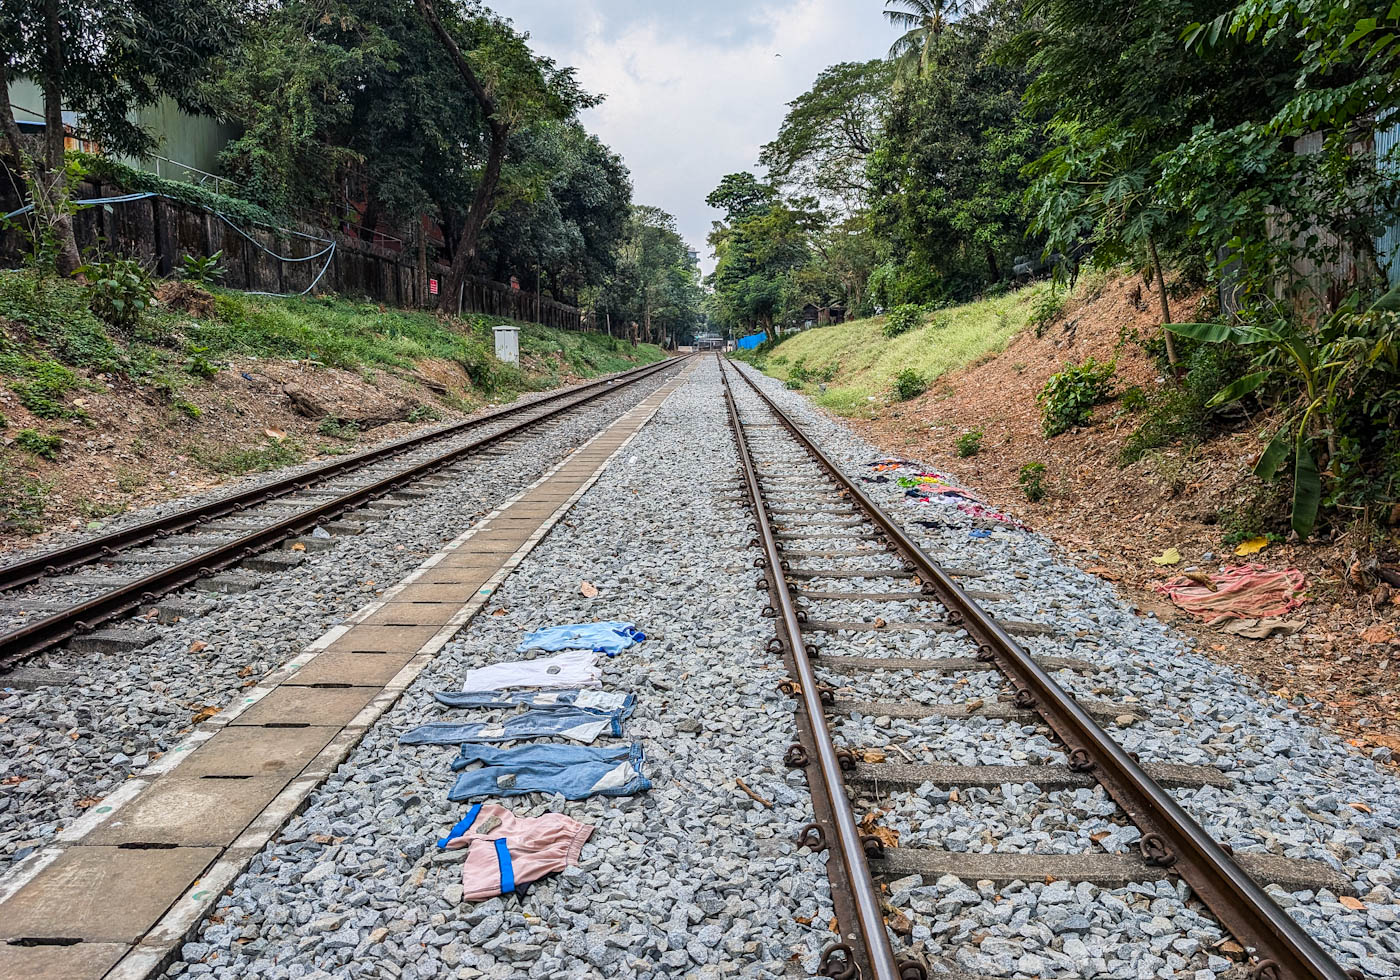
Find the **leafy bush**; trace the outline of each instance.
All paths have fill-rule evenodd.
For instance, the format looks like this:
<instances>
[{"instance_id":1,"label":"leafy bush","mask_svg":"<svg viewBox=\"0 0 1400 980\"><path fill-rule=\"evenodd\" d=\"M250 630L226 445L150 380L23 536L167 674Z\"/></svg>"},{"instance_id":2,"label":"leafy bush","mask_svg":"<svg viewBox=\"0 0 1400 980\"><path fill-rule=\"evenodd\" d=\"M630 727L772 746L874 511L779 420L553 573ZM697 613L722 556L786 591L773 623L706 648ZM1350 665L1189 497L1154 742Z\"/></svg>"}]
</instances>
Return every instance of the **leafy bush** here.
<instances>
[{"instance_id":1,"label":"leafy bush","mask_svg":"<svg viewBox=\"0 0 1400 980\"><path fill-rule=\"evenodd\" d=\"M794 377L789 377L785 383L785 387L790 390L801 390L803 386L803 382L799 379Z\"/></svg>"},{"instance_id":2,"label":"leafy bush","mask_svg":"<svg viewBox=\"0 0 1400 980\"><path fill-rule=\"evenodd\" d=\"M1147 395L1140 386L1133 385L1122 392L1119 399L1120 405L1124 411L1134 413L1139 412L1147 408L1149 404Z\"/></svg>"},{"instance_id":3,"label":"leafy bush","mask_svg":"<svg viewBox=\"0 0 1400 980\"><path fill-rule=\"evenodd\" d=\"M1037 400L1043 404L1043 430L1046 436L1055 436L1075 427L1082 427L1090 422L1093 407L1108 400L1112 394L1112 378L1116 365L1113 361L1101 364L1091 356L1079 365L1066 365L1063 371L1052 376L1047 382Z\"/></svg>"},{"instance_id":4,"label":"leafy bush","mask_svg":"<svg viewBox=\"0 0 1400 980\"><path fill-rule=\"evenodd\" d=\"M806 367L804 357L799 357L792 365L788 373L788 382L796 382L799 387L808 381L812 380L812 376Z\"/></svg>"},{"instance_id":5,"label":"leafy bush","mask_svg":"<svg viewBox=\"0 0 1400 980\"><path fill-rule=\"evenodd\" d=\"M1051 290L1046 290L1036 299L1027 322L1032 326L1037 337L1042 337L1045 331L1063 312L1064 304L1064 297Z\"/></svg>"},{"instance_id":6,"label":"leafy bush","mask_svg":"<svg viewBox=\"0 0 1400 980\"><path fill-rule=\"evenodd\" d=\"M151 307L154 298L155 284L148 270L139 260L116 257L110 259L88 262L78 271L89 279L90 306L94 314L113 327L129 334L133 332L143 313Z\"/></svg>"},{"instance_id":7,"label":"leafy bush","mask_svg":"<svg viewBox=\"0 0 1400 980\"><path fill-rule=\"evenodd\" d=\"M1033 503L1041 501L1046 496L1046 491L1043 485L1043 478L1046 471L1045 465L1040 462L1028 462L1019 469L1018 482L1028 501Z\"/></svg>"},{"instance_id":8,"label":"leafy bush","mask_svg":"<svg viewBox=\"0 0 1400 980\"><path fill-rule=\"evenodd\" d=\"M822 383L829 383L834 380L839 370L839 363L833 362L828 364L819 370L813 373L813 379Z\"/></svg>"},{"instance_id":9,"label":"leafy bush","mask_svg":"<svg viewBox=\"0 0 1400 980\"><path fill-rule=\"evenodd\" d=\"M442 417L441 412L434 406L425 403L421 403L411 410L407 417L407 421L413 423L428 421L440 421Z\"/></svg>"},{"instance_id":10,"label":"leafy bush","mask_svg":"<svg viewBox=\"0 0 1400 980\"><path fill-rule=\"evenodd\" d=\"M195 404L183 398L174 398L171 403L172 408L190 420L198 420L202 415L202 410Z\"/></svg>"},{"instance_id":11,"label":"leafy bush","mask_svg":"<svg viewBox=\"0 0 1400 980\"><path fill-rule=\"evenodd\" d=\"M959 457L966 458L976 455L980 450L984 432L980 429L976 429L967 432L960 436L956 443L956 452Z\"/></svg>"},{"instance_id":12,"label":"leafy bush","mask_svg":"<svg viewBox=\"0 0 1400 980\"><path fill-rule=\"evenodd\" d=\"M929 385L923 375L913 369L905 369L896 376L893 383L893 394L896 400L903 401L910 400L925 392Z\"/></svg>"},{"instance_id":13,"label":"leafy bush","mask_svg":"<svg viewBox=\"0 0 1400 980\"><path fill-rule=\"evenodd\" d=\"M1272 392L1280 411L1271 438L1255 465L1254 474L1266 483L1291 470L1292 486L1291 525L1300 538L1308 537L1324 504L1341 503L1354 494L1366 505L1383 502L1389 491L1376 492L1400 467L1383 456L1388 435L1400 422L1400 288L1396 288L1363 311L1354 295L1316 326L1296 321L1275 307L1243 311L1241 324L1191 323L1168 325L1169 331L1205 343L1250 349L1253 371L1234 377L1205 403L1212 408L1259 396L1255 392Z\"/></svg>"},{"instance_id":14,"label":"leafy bush","mask_svg":"<svg viewBox=\"0 0 1400 980\"><path fill-rule=\"evenodd\" d=\"M339 419L332 416L327 416L321 420L317 429L318 433L337 439L350 441L357 438L359 431L355 425L343 422Z\"/></svg>"},{"instance_id":15,"label":"leafy bush","mask_svg":"<svg viewBox=\"0 0 1400 980\"><path fill-rule=\"evenodd\" d=\"M885 322L881 330L884 336L891 338L904 334L922 325L925 315L924 307L917 304L903 304L893 308L887 313Z\"/></svg>"},{"instance_id":16,"label":"leafy bush","mask_svg":"<svg viewBox=\"0 0 1400 980\"><path fill-rule=\"evenodd\" d=\"M185 367L186 372L192 376L207 380L213 378L218 372L218 367L204 356L208 349L204 347L193 347L191 351L191 356Z\"/></svg>"},{"instance_id":17,"label":"leafy bush","mask_svg":"<svg viewBox=\"0 0 1400 980\"><path fill-rule=\"evenodd\" d=\"M1128 437L1119 453L1119 464L1125 466L1136 462L1151 450L1179 444L1188 447L1198 445L1219 428L1220 412L1209 404L1215 393L1244 371L1247 362L1236 350L1220 345L1199 345L1181 358L1186 370L1178 385L1168 386L1149 399L1144 396L1143 417L1137 429ZM1130 410L1138 410L1131 393L1141 390L1134 387L1124 392L1123 405Z\"/></svg>"},{"instance_id":18,"label":"leafy bush","mask_svg":"<svg viewBox=\"0 0 1400 980\"><path fill-rule=\"evenodd\" d=\"M223 254L221 249L208 256L198 257L186 254L182 259L183 269L181 278L189 282L204 286L212 285L224 276L226 271L219 262Z\"/></svg>"},{"instance_id":19,"label":"leafy bush","mask_svg":"<svg viewBox=\"0 0 1400 980\"><path fill-rule=\"evenodd\" d=\"M20 448L44 459L53 460L57 457L62 441L59 436L41 433L36 430L27 428L19 431L15 437L15 444Z\"/></svg>"}]
</instances>

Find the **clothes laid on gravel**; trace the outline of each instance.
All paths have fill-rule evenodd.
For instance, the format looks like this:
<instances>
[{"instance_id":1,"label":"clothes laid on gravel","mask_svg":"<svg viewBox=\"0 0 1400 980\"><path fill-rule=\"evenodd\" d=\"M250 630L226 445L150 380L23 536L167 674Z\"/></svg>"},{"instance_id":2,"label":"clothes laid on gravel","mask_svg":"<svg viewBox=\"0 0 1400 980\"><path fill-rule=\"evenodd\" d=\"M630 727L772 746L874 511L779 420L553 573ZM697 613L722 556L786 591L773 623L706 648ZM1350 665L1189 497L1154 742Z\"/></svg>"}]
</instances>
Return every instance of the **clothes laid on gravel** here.
<instances>
[{"instance_id":1,"label":"clothes laid on gravel","mask_svg":"<svg viewBox=\"0 0 1400 980\"><path fill-rule=\"evenodd\" d=\"M568 451L577 447L660 385L664 378L648 378L566 415L544 432L489 459L477 456L446 471L451 482L406 506L385 511L360 534L338 537L329 551L306 552L303 562L279 574L259 573L261 586L243 595L218 595L188 590L175 597L190 607L189 615L169 627L138 621L122 625L156 630L155 640L139 651L107 654L54 651L32 659L25 667L52 669L56 683L29 689L6 689L0 707L0 839L0 869L49 841L57 829L180 741L195 717L209 715L300 651L304 645L391 586L452 537L539 476ZM176 506L171 502L129 518L150 517Z\"/></svg>"},{"instance_id":2,"label":"clothes laid on gravel","mask_svg":"<svg viewBox=\"0 0 1400 980\"><path fill-rule=\"evenodd\" d=\"M793 735L793 702L775 689L783 670L764 649L772 634L749 566L747 517L717 500L734 489L737 459L726 425L716 365L702 364L571 511L502 584L485 612L463 628L226 895L168 975L250 978L329 977L786 977L814 975L832 916L823 856L795 846L795 833L813 817L804 779L781 762ZM600 663L603 690L637 694L625 741L600 738L596 747L640 742L650 791L570 802L538 794L513 798L507 807L520 817L560 814L595 828L574 865L540 880L526 895L464 903L462 855L432 845L464 816L465 806L449 802L451 749L397 744L401 732L459 713L437 701L434 692L458 688L470 669L521 657L512 651L525 634L549 624L598 620L640 623L648 641ZM583 578L597 586L596 599L579 593ZM740 780L771 807L740 790Z\"/></svg>"},{"instance_id":3,"label":"clothes laid on gravel","mask_svg":"<svg viewBox=\"0 0 1400 980\"><path fill-rule=\"evenodd\" d=\"M527 886L547 875L578 864L583 847L595 828L557 813L521 818L500 805L480 804L471 808L466 817L454 827L449 838L439 842L440 849L447 851L467 849L462 871L463 901L479 901L513 893L527 894Z\"/></svg>"},{"instance_id":4,"label":"clothes laid on gravel","mask_svg":"<svg viewBox=\"0 0 1400 980\"><path fill-rule=\"evenodd\" d=\"M516 647L517 652L532 650L556 651L570 649L583 649L614 656L638 643L645 641L646 635L631 622L605 621L599 622L550 626L535 631L525 637Z\"/></svg>"},{"instance_id":5,"label":"clothes laid on gravel","mask_svg":"<svg viewBox=\"0 0 1400 980\"><path fill-rule=\"evenodd\" d=\"M1141 760L1215 766L1234 781L1231 786L1169 790L1188 811L1237 852L1315 859L1345 874L1356 896L1269 890L1342 965L1375 977L1400 977L1400 786L1384 749L1367 759L1336 736L1306 724L1292 705L1217 663L1154 619L1135 616L1111 585L1061 560L1051 542L1014 524L932 495L927 502L906 497L897 477L926 470L918 461L894 462L776 382L744 368L852 478L879 473L889 482L860 484L937 560L986 573L963 584L1004 596L984 604L996 617L1054 625L1056 633L1020 641L1035 656L1088 660L1094 671L1054 670L1054 679L1081 699L1105 699L1140 710L1144 717L1109 731ZM1181 885L1159 882L1112 890L1082 884L1028 882L997 889L950 877L926 881L916 875L891 884L891 903L913 922L909 941L957 969L993 976L1165 976L1195 973L1202 980L1238 969L1215 945L1223 934ZM949 806L946 787L926 786L913 792L886 794L875 811L883 824L901 833L901 846L931 846L976 851L1056 852L1070 834L1117 853L1131 828L1096 839L1123 819L1110 800L1063 793L1046 796L1031 785L997 799L975 794ZM817 659L818 676L838 686L838 697L934 702L1006 696L1008 689L994 673L853 672ZM882 725L852 717L836 727L852 744L926 746L936 736L938 757L1004 762L1036 741L1006 742L981 719L929 719L924 734L901 737L905 722ZM829 637L822 653L880 656ZM950 644L967 641L962 632L939 635L938 655L958 654ZM830 579L821 588L856 590L850 579ZM993 531L985 539L968 537L977 528ZM828 616L825 599L812 615ZM744 410L762 411L754 397Z\"/></svg>"}]
</instances>

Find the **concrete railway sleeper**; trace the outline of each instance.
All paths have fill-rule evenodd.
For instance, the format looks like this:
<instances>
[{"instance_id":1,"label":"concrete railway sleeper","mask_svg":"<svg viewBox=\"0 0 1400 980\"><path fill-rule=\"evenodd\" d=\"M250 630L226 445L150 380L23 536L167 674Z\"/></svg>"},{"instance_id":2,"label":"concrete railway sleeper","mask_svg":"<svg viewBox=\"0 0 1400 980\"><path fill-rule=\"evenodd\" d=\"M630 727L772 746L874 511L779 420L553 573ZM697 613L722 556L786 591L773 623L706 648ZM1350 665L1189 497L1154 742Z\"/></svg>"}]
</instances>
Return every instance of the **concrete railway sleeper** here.
<instances>
[{"instance_id":1,"label":"concrete railway sleeper","mask_svg":"<svg viewBox=\"0 0 1400 980\"><path fill-rule=\"evenodd\" d=\"M1236 858L1184 811L1164 786L1213 785L1230 780L1213 767L1142 765L1096 721L1112 710L1101 703L1080 704L1048 672L1069 664L1040 663L1011 637L1015 625L994 619L880 507L742 370L724 370L724 391L753 517L760 580L778 635L769 650L783 655L790 676L781 683L797 703L798 738L786 762L807 772L817 822L803 829L798 842L832 852L827 864L841 937L824 952L821 971L826 976L909 980L929 974L928 964L896 952L885 914L893 911L881 896L875 877L919 873L1001 882L1042 879L1099 882L1180 878L1245 950L1255 980L1352 977L1257 882L1313 882L1312 887L1346 887L1317 862ZM1002 675L1014 696L986 717L1034 716L1060 740L1066 765L1034 767L973 767L873 764L834 742L827 716L859 711L816 673L838 661L843 670L921 669L917 657L830 657L803 633L861 625L816 621L798 601L832 594L790 583L796 573L806 580L854 578L892 583L891 598L909 601L911 581L920 597L943 608L938 621L864 624L865 635L906 635L923 625L931 635L964 630L976 659L958 658L958 670L993 669ZM1141 832L1137 855L968 854L900 848L892 852L856 818L847 789L874 785L916 786L926 783L953 785L1036 784L1041 790L1098 784ZM838 504L843 529L859 528L884 545L885 551L829 545L832 564L794 570L785 542L828 538ZM814 496L802 511L775 507L765 498L765 476L772 481L814 476L831 481L824 501ZM967 717L967 707L903 707L903 718ZM750 407L743 415L729 379L731 371L743 378ZM923 669L948 670L950 658L925 658ZM870 707L900 716L900 705L877 704ZM859 569L842 571L841 559L864 562ZM895 561L891 567L870 564L875 554Z\"/></svg>"},{"instance_id":2,"label":"concrete railway sleeper","mask_svg":"<svg viewBox=\"0 0 1400 980\"><path fill-rule=\"evenodd\" d=\"M286 514L277 508L260 523L209 539L212 545L136 578L116 578L99 595L75 602L0 635L0 670L10 669L34 654L97 629L101 624L155 603L158 598L251 559L288 538L305 533L354 508L382 506L389 494L413 493L408 487L457 463L636 382L674 368L686 358L652 364L548 399L541 399L462 424L469 427L509 417L509 424L421 459L416 452L409 461L370 481L347 489L329 488L310 492L304 506ZM175 541L171 534L282 496L285 503L293 492L307 490L311 483L348 472L339 463L239 495L151 521L111 536L114 540L103 545L104 537L6 567L19 570L3 581L28 582L41 575L103 557L112 561L123 550L154 540ZM354 457L361 467L382 461L386 450L399 447L409 448L409 440ZM421 448L421 441L436 442L446 429L423 435L413 448ZM200 548L200 538L180 542Z\"/></svg>"}]
</instances>

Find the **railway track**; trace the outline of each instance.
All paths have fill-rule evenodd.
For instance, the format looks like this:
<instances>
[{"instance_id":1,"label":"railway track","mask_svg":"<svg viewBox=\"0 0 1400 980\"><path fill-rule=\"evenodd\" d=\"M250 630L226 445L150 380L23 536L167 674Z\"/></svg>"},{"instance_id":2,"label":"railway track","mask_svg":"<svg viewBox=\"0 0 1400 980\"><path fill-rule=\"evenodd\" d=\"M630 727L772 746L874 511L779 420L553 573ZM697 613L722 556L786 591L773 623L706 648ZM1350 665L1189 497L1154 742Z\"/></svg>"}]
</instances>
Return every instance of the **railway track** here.
<instances>
[{"instance_id":1,"label":"railway track","mask_svg":"<svg viewBox=\"0 0 1400 980\"><path fill-rule=\"evenodd\" d=\"M724 393L752 516L758 581L777 629L768 650L783 657L788 673L781 686L797 701L798 740L788 750L787 765L805 770L817 820L802 830L798 842L830 852L827 865L841 938L823 952L821 971L826 977L916 980L929 974L929 964L902 952L887 920L892 911L877 882L907 873L950 874L969 881L1097 880L1119 876L1128 882L1179 879L1246 951L1250 975L1257 980L1351 977L1260 886L1291 874L1286 862L1236 858L1180 807L1164 785L1192 785L1220 774L1201 767L1141 764L1098 723L1105 706L1078 702L1051 676L1050 669L1093 666L1038 662L1011 635L1019 624L1000 622L979 605L976 591L958 581L973 579L977 570L942 567L826 455L778 405L740 370L723 367ZM1137 854L1055 855L1066 861L1019 853L957 854L929 849L889 848L869 824L858 821L851 797L877 796L882 788L927 784L953 786L1035 783L1041 791L1098 784L1141 833ZM1004 767L873 764L853 746L837 747L831 718L858 713L920 719L965 716L974 709L988 718L1031 719L1056 736L1058 765ZM992 705L930 705L906 699L907 691L889 691L892 701L843 701L822 673L973 672L997 670L1006 696ZM941 657L831 656L818 636L888 636L896 651L915 634L944 636L966 650ZM921 610L908 622L819 620L823 604L857 601L912 604Z\"/></svg>"},{"instance_id":2,"label":"railway track","mask_svg":"<svg viewBox=\"0 0 1400 980\"><path fill-rule=\"evenodd\" d=\"M102 624L148 607L172 592L204 580L212 590L236 591L256 586L256 579L218 578L219 573L239 565L266 574L301 560L295 552L263 554L283 543L302 551L328 546L334 533L357 534L374 515L374 510L407 502L417 492L411 487L475 455L507 445L512 438L556 420L575 409L677 366L685 357L640 367L521 404L510 406L397 441L68 546L23 557L0 568L0 594L39 584L45 590L43 596L4 603L28 615L10 617L11 627L0 633L0 671L8 670L37 653L79 637L94 637L93 645L138 642L130 637L96 635ZM103 564L102 574L62 577Z\"/></svg>"}]
</instances>

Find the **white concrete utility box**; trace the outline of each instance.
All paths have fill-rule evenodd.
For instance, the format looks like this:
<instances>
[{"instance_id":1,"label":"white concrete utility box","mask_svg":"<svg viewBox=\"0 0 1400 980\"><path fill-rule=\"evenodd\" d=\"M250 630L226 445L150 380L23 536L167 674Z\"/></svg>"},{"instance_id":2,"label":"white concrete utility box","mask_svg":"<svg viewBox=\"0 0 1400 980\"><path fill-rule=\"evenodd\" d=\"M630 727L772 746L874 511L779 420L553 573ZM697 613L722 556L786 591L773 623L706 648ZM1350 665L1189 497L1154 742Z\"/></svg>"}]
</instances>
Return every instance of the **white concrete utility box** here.
<instances>
[{"instance_id":1,"label":"white concrete utility box","mask_svg":"<svg viewBox=\"0 0 1400 980\"><path fill-rule=\"evenodd\" d=\"M501 325L494 327L495 353L499 360L519 366L519 327Z\"/></svg>"}]
</instances>

